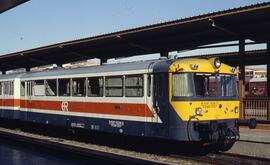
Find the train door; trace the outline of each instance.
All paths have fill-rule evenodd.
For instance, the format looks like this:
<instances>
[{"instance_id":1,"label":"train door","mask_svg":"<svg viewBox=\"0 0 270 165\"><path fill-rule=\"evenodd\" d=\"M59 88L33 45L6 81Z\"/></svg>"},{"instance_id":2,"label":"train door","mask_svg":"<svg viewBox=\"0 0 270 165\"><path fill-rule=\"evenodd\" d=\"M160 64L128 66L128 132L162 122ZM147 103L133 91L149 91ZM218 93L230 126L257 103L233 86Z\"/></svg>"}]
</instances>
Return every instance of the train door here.
<instances>
[{"instance_id":1,"label":"train door","mask_svg":"<svg viewBox=\"0 0 270 165\"><path fill-rule=\"evenodd\" d=\"M32 82L30 81L26 81L26 89L25 102L26 100L25 104L25 108L26 112L30 112L31 110L31 105L32 99L31 101L32 97Z\"/></svg>"},{"instance_id":2,"label":"train door","mask_svg":"<svg viewBox=\"0 0 270 165\"><path fill-rule=\"evenodd\" d=\"M3 102L2 104L3 100L3 91L2 93L3 89L3 85L2 84L4 83L0 82L0 108L1 106L0 111L0 115L2 118L2 113L4 108L3 107Z\"/></svg>"},{"instance_id":3,"label":"train door","mask_svg":"<svg viewBox=\"0 0 270 165\"><path fill-rule=\"evenodd\" d=\"M156 73L158 74L154 74L154 80L153 84L154 92L154 101L153 103L156 110L157 114L160 119L159 128L161 131L160 130L160 135L167 137L169 132L169 109L168 90L168 73Z\"/></svg>"},{"instance_id":4,"label":"train door","mask_svg":"<svg viewBox=\"0 0 270 165\"><path fill-rule=\"evenodd\" d=\"M151 97L147 96L147 103L150 103L152 106L152 110L154 117L151 122L148 122L147 128L146 130L148 135L152 135L158 137L167 137L168 135L168 74L166 73L159 73L151 75L151 86L150 91L152 88Z\"/></svg>"},{"instance_id":5,"label":"train door","mask_svg":"<svg viewBox=\"0 0 270 165\"><path fill-rule=\"evenodd\" d=\"M25 81L21 81L20 84L20 111L21 109L20 116L21 120L26 120L27 118L26 112L27 106L27 82Z\"/></svg>"},{"instance_id":6,"label":"train door","mask_svg":"<svg viewBox=\"0 0 270 165\"><path fill-rule=\"evenodd\" d=\"M146 102L147 106L153 114L154 117L150 118L152 119L146 118L146 122L150 122L155 123L153 122L158 122L158 118L156 110L154 109L153 100L153 76L154 75L150 74L146 76L146 81L147 79L146 85L147 83L146 90Z\"/></svg>"}]
</instances>

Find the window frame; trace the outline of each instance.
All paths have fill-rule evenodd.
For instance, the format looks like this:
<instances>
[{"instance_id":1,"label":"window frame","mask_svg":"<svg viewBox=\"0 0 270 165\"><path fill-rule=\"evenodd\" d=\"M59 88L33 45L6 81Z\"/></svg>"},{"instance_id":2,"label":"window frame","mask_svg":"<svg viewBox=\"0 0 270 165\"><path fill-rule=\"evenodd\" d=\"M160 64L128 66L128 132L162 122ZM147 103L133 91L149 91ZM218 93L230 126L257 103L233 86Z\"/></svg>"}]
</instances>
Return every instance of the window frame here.
<instances>
[{"instance_id":1,"label":"window frame","mask_svg":"<svg viewBox=\"0 0 270 165\"><path fill-rule=\"evenodd\" d=\"M125 84L124 80L124 76L122 75L119 76L119 75L115 76L105 76L104 80L105 92L105 97L124 97L124 92L125 94L124 87L124 82ZM113 87L108 86L110 87L107 86L107 81L105 80L109 79L113 79L114 78L121 78L122 82L122 86L121 87L119 86L120 87L116 86L116 87L115 86ZM120 95L118 96L113 96L107 95L107 92L108 88L115 88L119 88L120 89L121 88L122 89L121 96Z\"/></svg>"},{"instance_id":2,"label":"window frame","mask_svg":"<svg viewBox=\"0 0 270 165\"><path fill-rule=\"evenodd\" d=\"M86 80L86 96L88 97L92 97L90 98L95 97L104 97L105 95L105 80L104 76L98 76L94 77L87 77ZM102 89L102 95L94 96L90 96L89 93L89 83L91 79L99 79L97 80L102 79L102 87L98 87L101 89Z\"/></svg>"},{"instance_id":3,"label":"window frame","mask_svg":"<svg viewBox=\"0 0 270 165\"><path fill-rule=\"evenodd\" d=\"M144 97L144 86L145 88L144 81L144 74L133 74L131 75L125 75L124 78L124 96L127 97L137 97L141 98L139 97ZM126 80L127 78L131 78L133 77L141 77L142 79L142 85L140 86L129 86L127 88ZM137 87L137 89L141 88L142 92L142 95L132 96L127 96L126 89L131 88L135 88Z\"/></svg>"},{"instance_id":4,"label":"window frame","mask_svg":"<svg viewBox=\"0 0 270 165\"><path fill-rule=\"evenodd\" d=\"M70 78L70 84L71 90L70 88L71 92L70 90L71 96L72 97L86 97L87 94L86 91L87 93L86 88L87 78L85 77L78 77L74 78ZM77 95L79 94L77 92L75 96L73 90L73 84L75 78L75 80L78 79L83 79L84 81L83 86L82 90L83 88L83 92L81 96Z\"/></svg>"},{"instance_id":5,"label":"window frame","mask_svg":"<svg viewBox=\"0 0 270 165\"><path fill-rule=\"evenodd\" d=\"M40 97L45 96L46 96L45 87L45 80L43 79L39 80L41 79L37 80L32 80L32 86L31 84L32 90L32 96ZM44 95L37 95L35 90L36 82L37 81L43 81L44 90L43 88L44 92Z\"/></svg>"},{"instance_id":6,"label":"window frame","mask_svg":"<svg viewBox=\"0 0 270 165\"><path fill-rule=\"evenodd\" d=\"M26 96L26 82L24 81L20 81L20 96ZM24 90L23 90L22 89L23 83L24 85ZM23 92L22 94L22 90Z\"/></svg>"},{"instance_id":7,"label":"window frame","mask_svg":"<svg viewBox=\"0 0 270 165\"><path fill-rule=\"evenodd\" d=\"M181 73L183 72L179 73L172 73L171 82L170 86L171 85L172 86L171 91L172 89L171 94L172 100L176 100L180 99L189 98L195 97L194 90L195 92L195 88L193 82L193 77L192 73L185 72ZM173 82L174 78L174 75L178 75L179 74L187 74L188 77L187 78L188 84L192 86L191 88L189 87L191 89L192 95L182 96L175 96L173 92L175 89L174 80Z\"/></svg>"},{"instance_id":8,"label":"window frame","mask_svg":"<svg viewBox=\"0 0 270 165\"><path fill-rule=\"evenodd\" d=\"M71 78L58 78L57 81L57 96L62 97L72 97L72 89L71 82ZM63 80L69 80L69 95L60 95L60 91L59 88L60 90L59 86L60 87L59 83L59 79L60 81ZM67 88L67 85L66 86Z\"/></svg>"},{"instance_id":9,"label":"window frame","mask_svg":"<svg viewBox=\"0 0 270 165\"><path fill-rule=\"evenodd\" d=\"M3 81L2 84L3 88L1 89L3 90L2 93L3 96L14 96L14 81L13 80L11 81ZM6 94L6 90L5 92L7 86L8 86L7 92Z\"/></svg>"},{"instance_id":10,"label":"window frame","mask_svg":"<svg viewBox=\"0 0 270 165\"><path fill-rule=\"evenodd\" d=\"M58 95L58 80L56 79L46 79L44 80L45 90L45 96L50 97L57 97ZM56 85L55 83L56 87L55 88L56 92L55 90L55 95L47 95L47 91L46 93L47 89L47 85L48 81L52 81L50 80L55 80Z\"/></svg>"}]
</instances>

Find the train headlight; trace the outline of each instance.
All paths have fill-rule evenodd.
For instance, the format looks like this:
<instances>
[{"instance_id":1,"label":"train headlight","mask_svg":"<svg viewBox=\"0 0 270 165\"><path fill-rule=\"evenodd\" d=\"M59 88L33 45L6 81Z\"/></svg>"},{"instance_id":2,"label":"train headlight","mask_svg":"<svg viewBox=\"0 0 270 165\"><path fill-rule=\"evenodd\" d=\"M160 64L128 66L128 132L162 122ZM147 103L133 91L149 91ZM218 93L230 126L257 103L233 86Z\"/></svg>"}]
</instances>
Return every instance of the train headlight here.
<instances>
[{"instance_id":1,"label":"train headlight","mask_svg":"<svg viewBox=\"0 0 270 165\"><path fill-rule=\"evenodd\" d=\"M238 107L235 107L234 112L236 113L240 112L239 111Z\"/></svg>"},{"instance_id":2,"label":"train headlight","mask_svg":"<svg viewBox=\"0 0 270 165\"><path fill-rule=\"evenodd\" d=\"M198 69L198 65L196 64L191 64L190 66L192 70L197 70Z\"/></svg>"},{"instance_id":3,"label":"train headlight","mask_svg":"<svg viewBox=\"0 0 270 165\"><path fill-rule=\"evenodd\" d=\"M202 116L202 108L199 107L195 109L195 114L199 116Z\"/></svg>"},{"instance_id":4,"label":"train headlight","mask_svg":"<svg viewBox=\"0 0 270 165\"><path fill-rule=\"evenodd\" d=\"M221 62L219 58L215 58L214 62L214 66L217 68L220 68L221 64Z\"/></svg>"},{"instance_id":5,"label":"train headlight","mask_svg":"<svg viewBox=\"0 0 270 165\"><path fill-rule=\"evenodd\" d=\"M236 70L235 67L231 67L230 70L233 74Z\"/></svg>"}]
</instances>

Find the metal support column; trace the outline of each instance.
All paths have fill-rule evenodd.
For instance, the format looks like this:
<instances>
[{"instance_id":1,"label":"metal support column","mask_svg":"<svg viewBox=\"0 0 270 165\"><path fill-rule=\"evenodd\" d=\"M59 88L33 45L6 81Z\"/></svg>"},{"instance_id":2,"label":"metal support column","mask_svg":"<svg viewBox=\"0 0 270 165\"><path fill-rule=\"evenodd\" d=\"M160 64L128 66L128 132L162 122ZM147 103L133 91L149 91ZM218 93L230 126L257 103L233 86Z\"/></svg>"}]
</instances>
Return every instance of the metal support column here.
<instances>
[{"instance_id":1,"label":"metal support column","mask_svg":"<svg viewBox=\"0 0 270 165\"><path fill-rule=\"evenodd\" d=\"M244 61L245 47L245 39L240 39L239 42L239 70L240 70L238 86L239 86L239 90L240 106L240 118L243 119L245 118L244 104L245 92L245 65Z\"/></svg>"},{"instance_id":2,"label":"metal support column","mask_svg":"<svg viewBox=\"0 0 270 165\"><path fill-rule=\"evenodd\" d=\"M103 58L101 58L100 61L100 65L101 65L106 62L107 62L107 59Z\"/></svg>"},{"instance_id":3,"label":"metal support column","mask_svg":"<svg viewBox=\"0 0 270 165\"><path fill-rule=\"evenodd\" d=\"M270 42L267 42L267 56L268 56L267 60L268 58L267 63L267 88L266 86L267 92L267 96L269 99L270 95L270 58L269 60L270 54ZM270 104L268 100L267 118L267 120L270 120Z\"/></svg>"},{"instance_id":4,"label":"metal support column","mask_svg":"<svg viewBox=\"0 0 270 165\"><path fill-rule=\"evenodd\" d=\"M169 53L170 52L161 52L160 55L162 57L167 57L168 59Z\"/></svg>"},{"instance_id":5,"label":"metal support column","mask_svg":"<svg viewBox=\"0 0 270 165\"><path fill-rule=\"evenodd\" d=\"M30 68L25 68L26 70L26 72L30 72Z\"/></svg>"},{"instance_id":6,"label":"metal support column","mask_svg":"<svg viewBox=\"0 0 270 165\"><path fill-rule=\"evenodd\" d=\"M270 58L269 60L270 54L270 42L268 42L267 45L267 53L268 57L267 64L267 97L270 97Z\"/></svg>"}]
</instances>

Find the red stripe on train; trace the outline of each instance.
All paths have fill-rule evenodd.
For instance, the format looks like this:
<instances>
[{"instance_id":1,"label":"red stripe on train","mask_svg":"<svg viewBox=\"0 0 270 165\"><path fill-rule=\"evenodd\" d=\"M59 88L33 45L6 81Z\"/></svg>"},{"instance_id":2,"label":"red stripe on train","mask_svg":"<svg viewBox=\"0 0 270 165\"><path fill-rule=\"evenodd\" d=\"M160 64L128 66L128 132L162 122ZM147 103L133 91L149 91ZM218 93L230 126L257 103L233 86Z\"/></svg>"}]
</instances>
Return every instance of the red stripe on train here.
<instances>
[{"instance_id":1,"label":"red stripe on train","mask_svg":"<svg viewBox=\"0 0 270 165\"><path fill-rule=\"evenodd\" d=\"M68 101L68 106L63 107L62 103L64 102L60 101L41 101L33 100L29 101L29 100L7 99L2 99L0 102L0 106L19 106L22 108L29 108L47 110L56 110L58 111L67 110L70 112L91 113L103 114L116 115L136 116L149 117L153 117L153 113L150 110L146 104L142 104L120 103L108 103L78 102L74 102ZM5 104L1 104L1 103L6 102Z\"/></svg>"}]
</instances>

